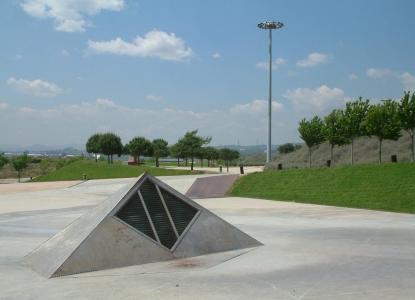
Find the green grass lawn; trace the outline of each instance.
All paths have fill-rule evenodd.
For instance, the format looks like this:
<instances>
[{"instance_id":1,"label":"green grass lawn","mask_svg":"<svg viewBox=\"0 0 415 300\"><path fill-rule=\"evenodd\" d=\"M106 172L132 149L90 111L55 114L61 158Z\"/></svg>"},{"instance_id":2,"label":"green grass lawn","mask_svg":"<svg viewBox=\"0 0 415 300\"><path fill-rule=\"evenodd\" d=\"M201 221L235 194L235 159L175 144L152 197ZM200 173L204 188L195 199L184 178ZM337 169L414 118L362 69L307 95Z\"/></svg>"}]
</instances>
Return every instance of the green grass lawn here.
<instances>
[{"instance_id":1,"label":"green grass lawn","mask_svg":"<svg viewBox=\"0 0 415 300\"><path fill-rule=\"evenodd\" d=\"M317 204L389 211L415 213L415 164L405 163L400 164L366 165L345 166L328 169L294 169L250 174L243 177L236 183L231 192L231 196L249 197Z\"/></svg>"},{"instance_id":2,"label":"green grass lawn","mask_svg":"<svg viewBox=\"0 0 415 300\"><path fill-rule=\"evenodd\" d=\"M146 171L154 176L185 175L192 174L192 172L187 170L171 170L142 165L138 166L129 166L114 162L114 165L109 165L105 162L101 161L97 163L92 160L79 160L70 164L48 174L42 176L36 177L33 181L37 182L71 180L81 180L85 173L88 179L96 179L119 178L136 177Z\"/></svg>"}]
</instances>

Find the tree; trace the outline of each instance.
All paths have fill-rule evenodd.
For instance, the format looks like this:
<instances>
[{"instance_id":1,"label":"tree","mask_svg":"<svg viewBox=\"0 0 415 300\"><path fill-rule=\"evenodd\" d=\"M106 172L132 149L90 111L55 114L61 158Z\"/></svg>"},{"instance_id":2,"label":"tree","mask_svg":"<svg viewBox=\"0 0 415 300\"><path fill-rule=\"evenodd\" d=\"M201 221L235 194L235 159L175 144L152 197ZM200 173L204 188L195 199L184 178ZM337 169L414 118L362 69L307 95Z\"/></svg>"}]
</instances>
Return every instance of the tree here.
<instances>
[{"instance_id":1,"label":"tree","mask_svg":"<svg viewBox=\"0 0 415 300\"><path fill-rule=\"evenodd\" d=\"M127 147L130 155L133 156L134 160L135 163L140 164L140 156L143 155L152 155L152 143L147 139L143 137L135 137L128 143Z\"/></svg>"},{"instance_id":2,"label":"tree","mask_svg":"<svg viewBox=\"0 0 415 300\"><path fill-rule=\"evenodd\" d=\"M212 147L204 147L205 157L208 161L208 167L212 167L212 163L214 159L215 160L219 158L219 152L216 148Z\"/></svg>"},{"instance_id":3,"label":"tree","mask_svg":"<svg viewBox=\"0 0 415 300\"><path fill-rule=\"evenodd\" d=\"M101 135L100 140L100 149L104 155L107 155L107 159L109 165L113 163L113 155L116 154L120 156L122 154L123 150L123 146L120 137L113 133L105 133Z\"/></svg>"},{"instance_id":4,"label":"tree","mask_svg":"<svg viewBox=\"0 0 415 300\"><path fill-rule=\"evenodd\" d=\"M279 145L278 148L278 152L282 154L285 154L290 153L296 150L296 146L294 144L290 143L284 143L286 144Z\"/></svg>"},{"instance_id":5,"label":"tree","mask_svg":"<svg viewBox=\"0 0 415 300\"><path fill-rule=\"evenodd\" d=\"M29 159L26 153L22 154L24 155L14 156L12 159L12 164L14 168L18 173L18 182L20 182L21 175L21 171L25 169L28 165Z\"/></svg>"},{"instance_id":6,"label":"tree","mask_svg":"<svg viewBox=\"0 0 415 300\"><path fill-rule=\"evenodd\" d=\"M380 103L375 105L370 106L366 119L365 124L366 129L369 136L377 136L379 143L379 165L382 161L382 144L383 140L387 139L392 140L398 140L401 135L401 123L399 117L399 107L398 103L392 100L385 100Z\"/></svg>"},{"instance_id":7,"label":"tree","mask_svg":"<svg viewBox=\"0 0 415 300\"><path fill-rule=\"evenodd\" d=\"M310 120L303 119L300 121L298 130L300 134L301 139L303 139L307 146L309 151L309 166L311 169L311 160L312 148L317 145L321 144L325 140L324 133L324 123L317 115Z\"/></svg>"},{"instance_id":8,"label":"tree","mask_svg":"<svg viewBox=\"0 0 415 300\"><path fill-rule=\"evenodd\" d=\"M168 156L169 154L168 142L163 139L159 138L160 139L154 139L152 143L153 153L156 163L156 167L159 167L159 158Z\"/></svg>"},{"instance_id":9,"label":"tree","mask_svg":"<svg viewBox=\"0 0 415 300\"><path fill-rule=\"evenodd\" d=\"M0 153L0 169L8 163L9 163L9 162L8 158L3 154L5 153Z\"/></svg>"},{"instance_id":10,"label":"tree","mask_svg":"<svg viewBox=\"0 0 415 300\"><path fill-rule=\"evenodd\" d=\"M177 143L171 146L170 149L170 153L173 157L177 158L177 165L179 168L180 162L180 158L183 158L184 160L185 155L184 151L183 144L179 142L177 142Z\"/></svg>"},{"instance_id":11,"label":"tree","mask_svg":"<svg viewBox=\"0 0 415 300\"><path fill-rule=\"evenodd\" d=\"M362 136L366 134L365 130L366 128L364 124L368 111L369 107L369 100L364 100L360 97L357 101L351 102L346 102L346 108L344 112L344 118L345 134L346 138L350 140L351 148L351 164L354 165L354 140L358 137Z\"/></svg>"},{"instance_id":12,"label":"tree","mask_svg":"<svg viewBox=\"0 0 415 300\"><path fill-rule=\"evenodd\" d=\"M191 159L191 170L193 170L194 162L194 158L197 153L203 145L208 144L211 142L211 137L202 137L197 135L198 131L197 129L192 131L186 132L186 134L178 142L183 144L184 149L184 153L186 153Z\"/></svg>"},{"instance_id":13,"label":"tree","mask_svg":"<svg viewBox=\"0 0 415 300\"><path fill-rule=\"evenodd\" d=\"M97 156L98 154L98 153L102 152L101 145L101 140L102 134L98 133L96 133L89 137L86 144L86 151L93 154L97 163L98 159Z\"/></svg>"},{"instance_id":14,"label":"tree","mask_svg":"<svg viewBox=\"0 0 415 300\"><path fill-rule=\"evenodd\" d=\"M228 148L223 148L219 150L219 157L226 162L227 172L229 171L229 163L239 158L240 156L240 155L239 151L230 149Z\"/></svg>"},{"instance_id":15,"label":"tree","mask_svg":"<svg viewBox=\"0 0 415 300\"><path fill-rule=\"evenodd\" d=\"M349 140L346 135L345 130L345 119L344 114L342 110L333 110L329 115L324 118L324 135L325 139L329 142L330 146L330 158L333 163L333 150L335 145L340 146L347 144Z\"/></svg>"},{"instance_id":16,"label":"tree","mask_svg":"<svg viewBox=\"0 0 415 300\"><path fill-rule=\"evenodd\" d=\"M415 127L415 91L411 95L409 91L404 94L399 104L399 116L401 123L403 129L408 132L411 139L411 150L412 154L411 158L412 162L415 162L415 147L414 143Z\"/></svg>"}]
</instances>

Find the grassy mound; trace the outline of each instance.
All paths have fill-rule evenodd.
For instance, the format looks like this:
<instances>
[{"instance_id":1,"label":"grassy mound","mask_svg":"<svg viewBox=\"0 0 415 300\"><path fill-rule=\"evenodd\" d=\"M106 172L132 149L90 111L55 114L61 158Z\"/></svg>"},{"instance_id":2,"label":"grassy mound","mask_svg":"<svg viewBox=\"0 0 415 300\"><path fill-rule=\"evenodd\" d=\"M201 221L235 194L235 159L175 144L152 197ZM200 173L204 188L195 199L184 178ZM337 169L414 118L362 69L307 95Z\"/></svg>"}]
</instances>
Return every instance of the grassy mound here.
<instances>
[{"instance_id":1,"label":"grassy mound","mask_svg":"<svg viewBox=\"0 0 415 300\"><path fill-rule=\"evenodd\" d=\"M133 166L123 165L119 163L114 163L113 165L109 165L105 162L97 162L90 160L79 160L50 173L36 178L33 180L37 182L51 181L74 180L81 180L84 173L88 179L98 179L119 178L136 177L146 171L155 176L184 175L192 174L191 172L186 170L171 170L147 166Z\"/></svg>"},{"instance_id":2,"label":"grassy mound","mask_svg":"<svg viewBox=\"0 0 415 300\"><path fill-rule=\"evenodd\" d=\"M364 165L346 166L328 169L294 169L279 171L268 171L261 173L250 174L241 178L234 186L231 195L236 196L249 197L327 205L371 209L398 212L415 213L415 164L405 163L398 164L372 165Z\"/></svg>"}]
</instances>

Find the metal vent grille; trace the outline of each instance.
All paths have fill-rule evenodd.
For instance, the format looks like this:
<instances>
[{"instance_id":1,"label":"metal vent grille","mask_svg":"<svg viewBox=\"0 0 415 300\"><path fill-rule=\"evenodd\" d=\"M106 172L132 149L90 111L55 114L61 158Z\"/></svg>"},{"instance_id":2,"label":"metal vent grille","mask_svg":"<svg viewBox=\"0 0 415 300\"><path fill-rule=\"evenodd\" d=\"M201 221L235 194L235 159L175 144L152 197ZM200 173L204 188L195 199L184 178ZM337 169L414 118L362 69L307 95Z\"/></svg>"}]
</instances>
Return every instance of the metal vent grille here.
<instances>
[{"instance_id":1,"label":"metal vent grille","mask_svg":"<svg viewBox=\"0 0 415 300\"><path fill-rule=\"evenodd\" d=\"M141 184L138 189L124 205L114 216L141 232L158 243L169 249L173 248L187 227L196 215L198 210L170 192L160 187L151 180L147 178Z\"/></svg>"},{"instance_id":2,"label":"metal vent grille","mask_svg":"<svg viewBox=\"0 0 415 300\"><path fill-rule=\"evenodd\" d=\"M135 193L118 212L116 215L119 219L123 220L126 223L153 239L156 239L150 223L148 219L144 208L142 204L138 194Z\"/></svg>"},{"instance_id":3,"label":"metal vent grille","mask_svg":"<svg viewBox=\"0 0 415 300\"><path fill-rule=\"evenodd\" d=\"M162 189L160 189L165 202L167 206L173 220L175 226L179 235L181 235L196 214L198 210L184 202L180 199L172 194Z\"/></svg>"},{"instance_id":4,"label":"metal vent grille","mask_svg":"<svg viewBox=\"0 0 415 300\"><path fill-rule=\"evenodd\" d=\"M155 185L147 179L140 187L140 191L146 205L152 221L156 230L161 244L162 244L168 248L172 247L178 238L175 233L161 199Z\"/></svg>"}]
</instances>

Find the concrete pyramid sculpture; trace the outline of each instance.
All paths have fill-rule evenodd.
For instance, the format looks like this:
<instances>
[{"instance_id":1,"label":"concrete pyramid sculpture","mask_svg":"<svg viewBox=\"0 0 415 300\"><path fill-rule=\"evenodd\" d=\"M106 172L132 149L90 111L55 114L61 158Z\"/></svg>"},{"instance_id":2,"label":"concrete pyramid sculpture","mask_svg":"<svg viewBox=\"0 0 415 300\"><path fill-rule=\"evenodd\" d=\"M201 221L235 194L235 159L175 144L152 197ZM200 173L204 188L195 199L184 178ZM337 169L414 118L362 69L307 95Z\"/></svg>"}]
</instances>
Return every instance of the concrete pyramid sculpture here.
<instances>
[{"instance_id":1,"label":"concrete pyramid sculpture","mask_svg":"<svg viewBox=\"0 0 415 300\"><path fill-rule=\"evenodd\" d=\"M45 242L25 257L25 263L37 272L46 277L53 277L100 270L189 257L224 251L255 247L262 244L156 178L148 174L144 174L132 184L128 186L76 220L63 230Z\"/></svg>"}]
</instances>

